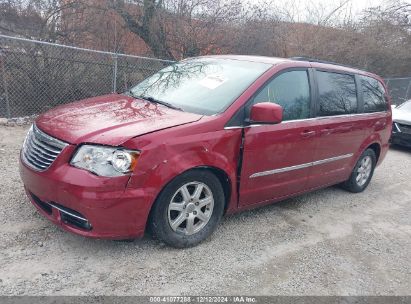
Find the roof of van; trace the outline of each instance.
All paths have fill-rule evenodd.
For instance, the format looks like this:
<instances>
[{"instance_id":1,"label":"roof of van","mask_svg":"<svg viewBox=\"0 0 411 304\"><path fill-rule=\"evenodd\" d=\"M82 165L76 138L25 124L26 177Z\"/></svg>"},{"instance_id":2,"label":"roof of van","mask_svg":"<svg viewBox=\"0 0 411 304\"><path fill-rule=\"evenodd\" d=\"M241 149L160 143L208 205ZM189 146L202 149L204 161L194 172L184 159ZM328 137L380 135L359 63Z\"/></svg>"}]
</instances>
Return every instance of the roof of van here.
<instances>
[{"instance_id":1,"label":"roof of van","mask_svg":"<svg viewBox=\"0 0 411 304\"><path fill-rule=\"evenodd\" d=\"M206 55L200 57L207 58L215 58L226 59L237 60L255 62L271 64L276 65L274 64L278 64L282 62L291 61L290 59L275 57L260 56L242 55Z\"/></svg>"},{"instance_id":2,"label":"roof of van","mask_svg":"<svg viewBox=\"0 0 411 304\"><path fill-rule=\"evenodd\" d=\"M342 65L332 62L328 62L307 58L306 61L303 57L293 58L288 58L272 57L262 56L240 55L206 55L201 58L215 58L237 60L254 62L265 63L275 65L286 63L292 64L294 63L298 66L305 62L315 68L323 68L338 71L342 71L360 74L367 75L375 77L380 78L379 76L366 71L360 70L355 68Z\"/></svg>"}]
</instances>

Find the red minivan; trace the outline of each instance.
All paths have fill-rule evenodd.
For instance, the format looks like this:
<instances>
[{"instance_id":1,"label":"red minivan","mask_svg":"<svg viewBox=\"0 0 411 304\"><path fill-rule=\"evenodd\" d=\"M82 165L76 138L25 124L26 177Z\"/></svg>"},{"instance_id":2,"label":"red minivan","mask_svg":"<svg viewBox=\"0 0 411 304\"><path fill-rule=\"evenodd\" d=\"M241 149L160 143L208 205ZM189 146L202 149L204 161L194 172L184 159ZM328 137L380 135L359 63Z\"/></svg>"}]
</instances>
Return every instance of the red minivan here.
<instances>
[{"instance_id":1,"label":"red minivan","mask_svg":"<svg viewBox=\"0 0 411 304\"><path fill-rule=\"evenodd\" d=\"M159 239L174 247L188 247L199 243L211 234L225 213L231 213L271 203L316 189L338 184L352 192L361 192L366 188L372 177L374 169L384 158L387 153L392 124L390 103L381 77L360 70L305 58L286 59L251 56L227 56L194 57L174 64L156 73L123 94L113 94L88 99L57 107L38 117L26 137L21 153L20 172L27 193L31 201L43 215L66 230L88 237L119 239L130 239L141 237L147 229Z\"/></svg>"}]
</instances>

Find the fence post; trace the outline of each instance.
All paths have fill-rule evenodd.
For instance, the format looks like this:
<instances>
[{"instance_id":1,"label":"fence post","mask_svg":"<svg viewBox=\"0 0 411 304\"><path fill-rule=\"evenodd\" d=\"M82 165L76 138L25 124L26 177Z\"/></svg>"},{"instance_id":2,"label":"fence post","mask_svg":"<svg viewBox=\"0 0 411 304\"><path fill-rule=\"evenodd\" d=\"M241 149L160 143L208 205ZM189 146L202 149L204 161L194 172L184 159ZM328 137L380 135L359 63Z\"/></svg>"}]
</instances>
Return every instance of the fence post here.
<instances>
[{"instance_id":1,"label":"fence post","mask_svg":"<svg viewBox=\"0 0 411 304\"><path fill-rule=\"evenodd\" d=\"M118 62L118 58L117 54L114 54L113 57L114 62L113 73L113 93L116 93L117 91L117 76Z\"/></svg>"},{"instance_id":2,"label":"fence post","mask_svg":"<svg viewBox=\"0 0 411 304\"><path fill-rule=\"evenodd\" d=\"M10 102L9 101L8 87L6 75L5 63L6 57L4 53L0 49L0 59L2 71L3 79L4 90L5 96L6 108L6 112L7 118L11 118Z\"/></svg>"}]
</instances>

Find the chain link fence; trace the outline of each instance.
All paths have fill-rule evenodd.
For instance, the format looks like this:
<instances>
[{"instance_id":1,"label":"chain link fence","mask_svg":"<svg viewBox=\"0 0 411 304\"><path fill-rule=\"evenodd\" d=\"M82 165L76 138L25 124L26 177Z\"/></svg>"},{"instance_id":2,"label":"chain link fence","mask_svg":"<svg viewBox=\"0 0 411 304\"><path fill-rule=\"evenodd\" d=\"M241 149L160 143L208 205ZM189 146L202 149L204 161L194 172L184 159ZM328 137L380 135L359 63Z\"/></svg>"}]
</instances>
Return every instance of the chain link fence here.
<instances>
[{"instance_id":1,"label":"chain link fence","mask_svg":"<svg viewBox=\"0 0 411 304\"><path fill-rule=\"evenodd\" d=\"M411 77L406 77L404 78L386 78L385 81L388 87L389 93L391 95L393 104L394 104L398 106L399 105L405 101L411 99Z\"/></svg>"},{"instance_id":2,"label":"chain link fence","mask_svg":"<svg viewBox=\"0 0 411 304\"><path fill-rule=\"evenodd\" d=\"M56 44L0 35L0 117L21 117L41 113L57 105L85 98L106 94L112 92L123 92L143 79L171 63L171 61L135 56L80 48Z\"/></svg>"},{"instance_id":3,"label":"chain link fence","mask_svg":"<svg viewBox=\"0 0 411 304\"><path fill-rule=\"evenodd\" d=\"M173 62L170 61L87 49L0 35L0 117L21 117L41 113L57 105L77 100L114 92L123 92L149 75L150 75ZM398 105L411 98L411 77L406 78L385 78L394 104Z\"/></svg>"}]
</instances>

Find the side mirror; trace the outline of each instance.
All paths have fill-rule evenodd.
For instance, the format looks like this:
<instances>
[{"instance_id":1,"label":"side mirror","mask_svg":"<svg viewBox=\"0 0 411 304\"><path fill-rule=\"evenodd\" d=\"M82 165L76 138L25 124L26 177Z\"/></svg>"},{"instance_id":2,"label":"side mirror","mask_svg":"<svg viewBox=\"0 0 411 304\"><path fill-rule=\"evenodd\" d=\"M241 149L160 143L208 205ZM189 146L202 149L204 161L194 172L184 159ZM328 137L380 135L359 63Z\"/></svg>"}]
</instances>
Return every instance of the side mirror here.
<instances>
[{"instance_id":1,"label":"side mirror","mask_svg":"<svg viewBox=\"0 0 411 304\"><path fill-rule=\"evenodd\" d=\"M259 103L252 106L250 114L250 124L276 124L282 122L283 112L283 108L279 105L274 103L266 102L262 102L264 103Z\"/></svg>"}]
</instances>

